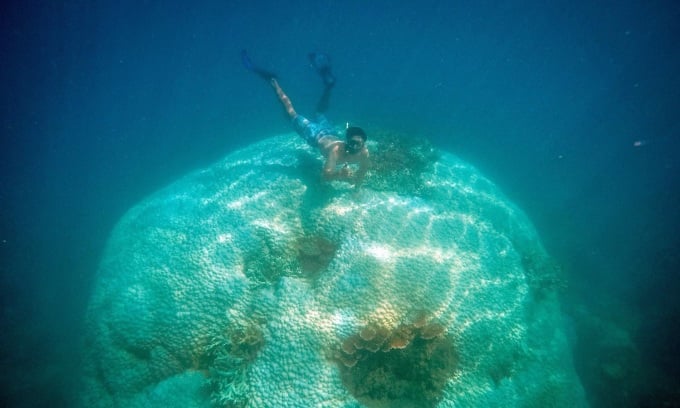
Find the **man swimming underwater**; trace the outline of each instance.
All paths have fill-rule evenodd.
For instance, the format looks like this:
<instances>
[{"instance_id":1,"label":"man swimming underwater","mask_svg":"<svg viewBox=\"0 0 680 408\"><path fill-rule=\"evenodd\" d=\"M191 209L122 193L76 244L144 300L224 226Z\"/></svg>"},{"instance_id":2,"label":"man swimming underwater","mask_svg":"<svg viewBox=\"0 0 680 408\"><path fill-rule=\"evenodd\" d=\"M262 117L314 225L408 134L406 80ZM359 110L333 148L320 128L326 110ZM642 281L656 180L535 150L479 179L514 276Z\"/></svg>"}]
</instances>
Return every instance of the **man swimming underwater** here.
<instances>
[{"instance_id":1,"label":"man swimming underwater","mask_svg":"<svg viewBox=\"0 0 680 408\"><path fill-rule=\"evenodd\" d=\"M349 182L356 187L360 186L370 165L369 154L365 144L367 137L365 132L360 127L347 127L344 141L339 139L337 130L330 124L323 114L327 109L331 91L336 82L331 72L329 59L325 54L313 53L309 55L312 65L322 77L324 84L324 90L317 106L317 113L314 122L296 112L289 97L284 92L274 74L256 67L252 64L245 51L241 53L242 59L244 64L248 69L269 81L287 114L291 118L295 131L312 146L317 147L326 159L323 167L322 176L326 181L336 180Z\"/></svg>"}]
</instances>

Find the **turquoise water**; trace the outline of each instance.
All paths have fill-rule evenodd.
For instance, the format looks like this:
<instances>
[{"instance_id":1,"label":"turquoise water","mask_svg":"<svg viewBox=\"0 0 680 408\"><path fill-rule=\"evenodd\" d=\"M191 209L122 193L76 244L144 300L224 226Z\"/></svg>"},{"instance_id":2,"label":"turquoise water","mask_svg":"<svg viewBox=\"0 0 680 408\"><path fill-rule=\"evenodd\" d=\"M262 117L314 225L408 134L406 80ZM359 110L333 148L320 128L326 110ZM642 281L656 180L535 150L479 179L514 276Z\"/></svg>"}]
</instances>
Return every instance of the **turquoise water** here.
<instances>
[{"instance_id":1,"label":"turquoise water","mask_svg":"<svg viewBox=\"0 0 680 408\"><path fill-rule=\"evenodd\" d=\"M2 294L2 398L15 406L68 406L76 386L82 319L95 279L94 275L109 233L123 213L144 197L193 170L215 162L233 150L290 129L269 88L242 68L238 52L246 47L256 61L276 71L300 112L312 112L321 84L305 58L312 49L330 53L337 79L329 114L332 120L423 135L475 165L531 217L547 248L571 279L562 304L568 314L577 370L593 406L637 406L678 400L679 374L675 357L678 322L677 280L678 172L678 113L680 60L674 40L678 37L680 10L673 2L585 5L532 2L420 2L418 8L407 2L298 2L292 4L235 2L194 5L142 2L107 6L78 2L49 5L33 2L9 3L2 13L2 159L0 163L0 259Z\"/></svg>"}]
</instances>

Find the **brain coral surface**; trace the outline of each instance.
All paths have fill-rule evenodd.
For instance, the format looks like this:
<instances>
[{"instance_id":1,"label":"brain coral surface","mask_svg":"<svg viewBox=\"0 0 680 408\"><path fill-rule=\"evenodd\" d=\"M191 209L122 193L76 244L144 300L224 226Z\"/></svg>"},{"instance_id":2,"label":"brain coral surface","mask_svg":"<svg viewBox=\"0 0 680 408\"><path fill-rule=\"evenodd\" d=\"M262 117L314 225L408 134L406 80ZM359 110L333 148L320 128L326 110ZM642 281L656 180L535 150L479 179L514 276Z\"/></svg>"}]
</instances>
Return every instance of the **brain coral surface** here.
<instances>
[{"instance_id":1,"label":"brain coral surface","mask_svg":"<svg viewBox=\"0 0 680 408\"><path fill-rule=\"evenodd\" d=\"M82 404L91 407L577 407L586 405L561 325L562 317L552 283L554 271L529 220L474 168L450 154L440 152L416 174L407 174L419 187L411 193L384 185L397 178L371 173L358 193L342 182L324 183L319 178L323 158L293 134L268 139L232 154L212 166L189 175L149 197L128 212L113 231L102 260L88 312ZM385 147L374 141L369 147L377 153Z\"/></svg>"}]
</instances>

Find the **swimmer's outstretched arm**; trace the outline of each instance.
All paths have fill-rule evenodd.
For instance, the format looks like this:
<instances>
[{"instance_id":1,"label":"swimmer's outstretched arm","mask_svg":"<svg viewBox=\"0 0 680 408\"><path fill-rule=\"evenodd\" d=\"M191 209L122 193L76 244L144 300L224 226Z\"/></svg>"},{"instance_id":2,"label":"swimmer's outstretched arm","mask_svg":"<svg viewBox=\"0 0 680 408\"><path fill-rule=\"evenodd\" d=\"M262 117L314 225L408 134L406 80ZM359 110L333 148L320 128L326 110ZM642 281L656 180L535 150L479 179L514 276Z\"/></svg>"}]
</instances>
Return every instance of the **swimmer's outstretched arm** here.
<instances>
[{"instance_id":1,"label":"swimmer's outstretched arm","mask_svg":"<svg viewBox=\"0 0 680 408\"><path fill-rule=\"evenodd\" d=\"M296 118L297 114L288 96L286 95L276 79L277 78L271 78L270 82L272 86L275 90L278 98L281 103L285 109L290 118Z\"/></svg>"}]
</instances>

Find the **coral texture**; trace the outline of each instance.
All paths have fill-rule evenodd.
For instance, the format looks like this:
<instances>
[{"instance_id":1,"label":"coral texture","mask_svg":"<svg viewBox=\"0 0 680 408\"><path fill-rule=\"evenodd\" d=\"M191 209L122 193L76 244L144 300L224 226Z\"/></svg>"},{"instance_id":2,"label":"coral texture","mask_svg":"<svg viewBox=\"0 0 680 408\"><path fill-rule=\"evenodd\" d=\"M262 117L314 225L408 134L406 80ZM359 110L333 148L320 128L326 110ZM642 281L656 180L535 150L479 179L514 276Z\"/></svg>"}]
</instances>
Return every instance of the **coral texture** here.
<instances>
[{"instance_id":1,"label":"coral texture","mask_svg":"<svg viewBox=\"0 0 680 408\"><path fill-rule=\"evenodd\" d=\"M555 292L559 276L526 216L470 165L449 154L381 132L368 144L377 163L359 192L340 182L322 183L319 176L323 158L293 134L271 138L230 155L222 161L173 183L131 209L113 231L101 263L87 317L82 402L87 407L461 407L577 407L587 405L561 325L562 317Z\"/></svg>"}]
</instances>

